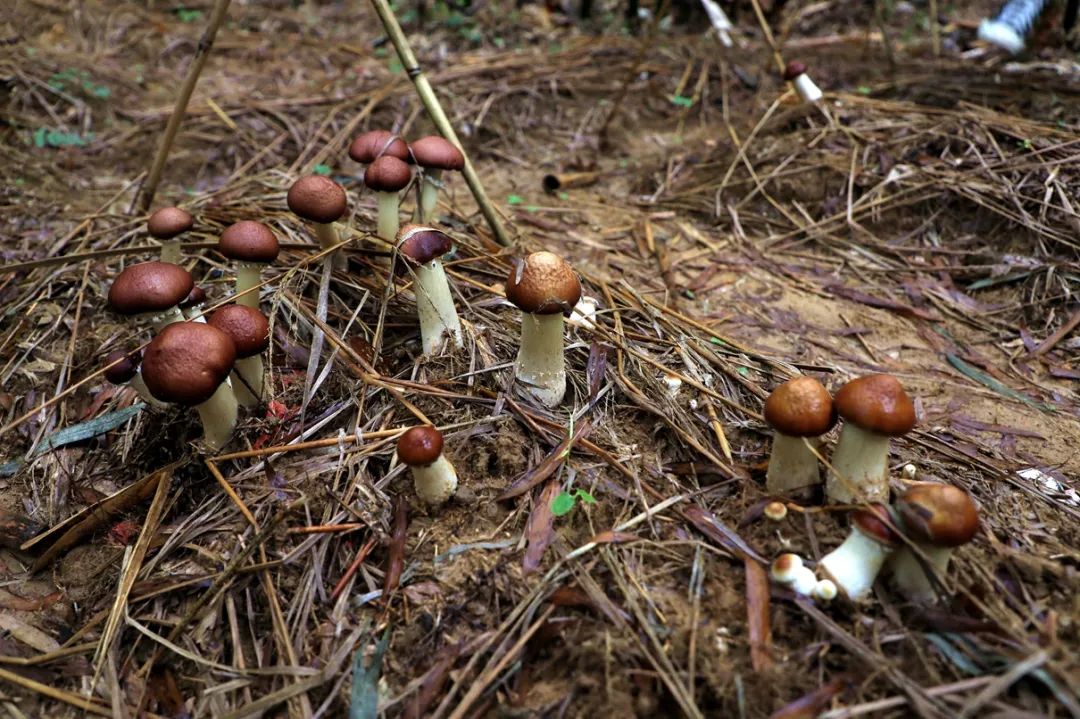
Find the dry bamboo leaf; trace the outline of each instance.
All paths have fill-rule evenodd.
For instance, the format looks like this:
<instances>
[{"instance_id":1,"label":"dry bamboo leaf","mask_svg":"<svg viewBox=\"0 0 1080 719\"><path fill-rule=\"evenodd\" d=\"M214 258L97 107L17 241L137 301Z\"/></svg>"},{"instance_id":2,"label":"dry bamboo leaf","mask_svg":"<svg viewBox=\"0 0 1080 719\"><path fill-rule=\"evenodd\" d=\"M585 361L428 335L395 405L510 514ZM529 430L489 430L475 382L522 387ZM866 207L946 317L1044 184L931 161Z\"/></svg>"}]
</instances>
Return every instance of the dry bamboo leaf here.
<instances>
[{"instance_id":1,"label":"dry bamboo leaf","mask_svg":"<svg viewBox=\"0 0 1080 719\"><path fill-rule=\"evenodd\" d=\"M525 575L532 574L538 569L544 553L554 537L552 504L560 489L560 484L557 478L552 478L546 485L532 508L525 533L528 544L523 559L522 570Z\"/></svg>"},{"instance_id":2,"label":"dry bamboo leaf","mask_svg":"<svg viewBox=\"0 0 1080 719\"><path fill-rule=\"evenodd\" d=\"M572 435L565 439L547 455L541 463L532 469L525 472L516 480L498 497L496 501L504 501L519 496L532 489L554 473L562 464L568 456L574 443L587 437L591 430L591 424L586 421L577 425Z\"/></svg>"}]
</instances>

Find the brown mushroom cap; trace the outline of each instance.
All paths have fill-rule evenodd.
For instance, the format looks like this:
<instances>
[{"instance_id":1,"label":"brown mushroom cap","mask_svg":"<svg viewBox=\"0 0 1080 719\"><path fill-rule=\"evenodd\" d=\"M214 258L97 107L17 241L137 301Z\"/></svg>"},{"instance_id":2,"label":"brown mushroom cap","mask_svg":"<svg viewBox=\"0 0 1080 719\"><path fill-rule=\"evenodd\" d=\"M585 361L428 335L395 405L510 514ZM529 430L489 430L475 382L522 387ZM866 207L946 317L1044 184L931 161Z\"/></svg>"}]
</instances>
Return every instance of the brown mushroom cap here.
<instances>
[{"instance_id":1,"label":"brown mushroom cap","mask_svg":"<svg viewBox=\"0 0 1080 719\"><path fill-rule=\"evenodd\" d=\"M257 309L245 305L229 304L215 311L208 319L208 323L229 335L235 345L237 357L242 359L262 353L269 347L269 322L265 315Z\"/></svg>"},{"instance_id":2,"label":"brown mushroom cap","mask_svg":"<svg viewBox=\"0 0 1080 719\"><path fill-rule=\"evenodd\" d=\"M891 546L897 544L901 541L899 536L893 527L892 519L887 507L882 504L874 504L867 508L853 510L850 515L852 524L864 534L884 545Z\"/></svg>"},{"instance_id":3,"label":"brown mushroom cap","mask_svg":"<svg viewBox=\"0 0 1080 719\"><path fill-rule=\"evenodd\" d=\"M452 247L452 240L448 235L433 227L413 224L405 224L399 231L397 235L398 251L412 263L423 265L441 257L450 251Z\"/></svg>"},{"instance_id":4,"label":"brown mushroom cap","mask_svg":"<svg viewBox=\"0 0 1080 719\"><path fill-rule=\"evenodd\" d=\"M301 178L294 183L287 194L287 203L291 211L303 219L323 224L328 224L338 220L345 214L347 203L346 193L340 185L329 178L321 175L310 175Z\"/></svg>"},{"instance_id":5,"label":"brown mushroom cap","mask_svg":"<svg viewBox=\"0 0 1080 719\"><path fill-rule=\"evenodd\" d=\"M200 306L206 302L207 295L204 289L196 285L191 290L185 299L181 301L178 305L181 309L188 309Z\"/></svg>"},{"instance_id":6,"label":"brown mushroom cap","mask_svg":"<svg viewBox=\"0 0 1080 719\"><path fill-rule=\"evenodd\" d=\"M115 385L120 385L128 382L137 374L141 356L137 350L130 353L122 350L116 350L109 353L104 360L107 368L104 373L105 379ZM109 366L118 360L122 360L118 364Z\"/></svg>"},{"instance_id":7,"label":"brown mushroom cap","mask_svg":"<svg viewBox=\"0 0 1080 719\"><path fill-rule=\"evenodd\" d=\"M416 163L422 167L441 170L461 171L464 167L464 156L455 146L445 139L439 136L427 136L409 144L410 152Z\"/></svg>"},{"instance_id":8,"label":"brown mushroom cap","mask_svg":"<svg viewBox=\"0 0 1080 719\"><path fill-rule=\"evenodd\" d=\"M764 407L764 416L769 425L782 434L794 437L815 437L826 433L836 423L837 413L830 395L820 382L812 377L802 376L784 383L775 389L766 400Z\"/></svg>"},{"instance_id":9,"label":"brown mushroom cap","mask_svg":"<svg viewBox=\"0 0 1080 719\"><path fill-rule=\"evenodd\" d=\"M806 73L807 69L804 63L796 61L791 61L785 66L782 77L786 81L792 81L797 77Z\"/></svg>"},{"instance_id":10,"label":"brown mushroom cap","mask_svg":"<svg viewBox=\"0 0 1080 719\"><path fill-rule=\"evenodd\" d=\"M400 461L409 466L427 466L433 464L441 455L444 441L441 432L432 426L420 426L411 428L401 435L397 444L397 452Z\"/></svg>"},{"instance_id":11,"label":"brown mushroom cap","mask_svg":"<svg viewBox=\"0 0 1080 719\"><path fill-rule=\"evenodd\" d=\"M518 262L508 277L505 290L507 299L524 312L532 314L569 314L580 299L581 285L576 273L566 261L551 252L541 251L529 255Z\"/></svg>"},{"instance_id":12,"label":"brown mushroom cap","mask_svg":"<svg viewBox=\"0 0 1080 719\"><path fill-rule=\"evenodd\" d=\"M834 402L839 416L865 430L886 436L899 436L907 433L914 427L916 419L914 405L898 380L889 375L878 374L858 378L847 383L835 394Z\"/></svg>"},{"instance_id":13,"label":"brown mushroom cap","mask_svg":"<svg viewBox=\"0 0 1080 719\"><path fill-rule=\"evenodd\" d=\"M232 370L236 357L236 349L228 335L207 323L183 322L168 325L151 341L144 352L142 368L143 378L151 394L161 401L190 406L201 404L210 398Z\"/></svg>"},{"instance_id":14,"label":"brown mushroom cap","mask_svg":"<svg viewBox=\"0 0 1080 719\"><path fill-rule=\"evenodd\" d=\"M914 485L897 500L896 507L904 528L915 539L941 547L954 547L967 543L974 537L979 525L978 511L970 495L962 489L950 485L927 482Z\"/></svg>"},{"instance_id":15,"label":"brown mushroom cap","mask_svg":"<svg viewBox=\"0 0 1080 719\"><path fill-rule=\"evenodd\" d=\"M261 222L246 220L231 224L222 234L218 243L218 251L226 258L240 262L263 263L271 263L277 258L280 249L278 240L272 230Z\"/></svg>"},{"instance_id":16,"label":"brown mushroom cap","mask_svg":"<svg viewBox=\"0 0 1080 719\"><path fill-rule=\"evenodd\" d=\"M193 218L188 212L176 207L167 207L155 211L150 217L147 224L149 233L156 239L167 240L190 230L193 226Z\"/></svg>"},{"instance_id":17,"label":"brown mushroom cap","mask_svg":"<svg viewBox=\"0 0 1080 719\"><path fill-rule=\"evenodd\" d=\"M395 157L385 155L373 161L367 168L364 175L364 182L366 187L377 192L398 192L406 187L412 179L411 167L403 161Z\"/></svg>"},{"instance_id":18,"label":"brown mushroom cap","mask_svg":"<svg viewBox=\"0 0 1080 719\"><path fill-rule=\"evenodd\" d=\"M401 138L386 130L373 130L362 134L355 139L350 146L348 153L354 161L366 164L371 163L380 157L389 156L406 162L409 157L409 149L407 143Z\"/></svg>"},{"instance_id":19,"label":"brown mushroom cap","mask_svg":"<svg viewBox=\"0 0 1080 719\"><path fill-rule=\"evenodd\" d=\"M156 261L151 261L129 266L116 277L109 291L108 302L110 309L120 314L127 315L162 311L176 306L185 299L194 286L193 278L188 271L178 265Z\"/></svg>"}]
</instances>

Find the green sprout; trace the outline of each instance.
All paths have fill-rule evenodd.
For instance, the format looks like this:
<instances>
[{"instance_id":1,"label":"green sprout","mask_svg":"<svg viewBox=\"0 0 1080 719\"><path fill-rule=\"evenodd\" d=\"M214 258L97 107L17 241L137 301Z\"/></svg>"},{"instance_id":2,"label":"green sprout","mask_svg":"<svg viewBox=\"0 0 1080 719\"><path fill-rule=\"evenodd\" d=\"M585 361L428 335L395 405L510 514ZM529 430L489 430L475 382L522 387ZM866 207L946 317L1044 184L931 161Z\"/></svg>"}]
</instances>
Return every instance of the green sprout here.
<instances>
[{"instance_id":1,"label":"green sprout","mask_svg":"<svg viewBox=\"0 0 1080 719\"><path fill-rule=\"evenodd\" d=\"M596 498L585 490L579 488L571 492L563 491L552 500L551 505L551 511L554 516L563 516L570 512L578 501L588 504L596 504Z\"/></svg>"}]
</instances>

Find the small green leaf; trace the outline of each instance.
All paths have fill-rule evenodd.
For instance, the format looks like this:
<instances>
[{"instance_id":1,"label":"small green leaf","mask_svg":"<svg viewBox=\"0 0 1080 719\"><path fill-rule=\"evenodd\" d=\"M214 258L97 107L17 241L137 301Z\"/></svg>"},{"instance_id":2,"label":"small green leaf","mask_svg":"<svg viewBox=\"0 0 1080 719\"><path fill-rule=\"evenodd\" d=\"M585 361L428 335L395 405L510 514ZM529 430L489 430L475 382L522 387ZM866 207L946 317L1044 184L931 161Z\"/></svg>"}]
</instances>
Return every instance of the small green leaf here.
<instances>
[{"instance_id":1,"label":"small green leaf","mask_svg":"<svg viewBox=\"0 0 1080 719\"><path fill-rule=\"evenodd\" d=\"M331 173L331 169L329 165L323 164L317 164L313 169L313 173L317 175L329 176Z\"/></svg>"},{"instance_id":2,"label":"small green leaf","mask_svg":"<svg viewBox=\"0 0 1080 719\"><path fill-rule=\"evenodd\" d=\"M403 66L399 59L392 59L389 64L389 69L391 73L395 74L403 72Z\"/></svg>"},{"instance_id":3,"label":"small green leaf","mask_svg":"<svg viewBox=\"0 0 1080 719\"><path fill-rule=\"evenodd\" d=\"M508 204L513 205L519 205L525 202L524 198L516 194L512 194L507 197Z\"/></svg>"},{"instance_id":4,"label":"small green leaf","mask_svg":"<svg viewBox=\"0 0 1080 719\"><path fill-rule=\"evenodd\" d=\"M671 98L671 102L676 105L682 107L687 108L692 107L693 103L692 98L679 95L677 95Z\"/></svg>"},{"instance_id":5,"label":"small green leaf","mask_svg":"<svg viewBox=\"0 0 1080 719\"><path fill-rule=\"evenodd\" d=\"M551 511L554 516L562 516L568 513L573 509L575 502L574 496L564 491L555 497L551 503Z\"/></svg>"},{"instance_id":6,"label":"small green leaf","mask_svg":"<svg viewBox=\"0 0 1080 719\"><path fill-rule=\"evenodd\" d=\"M597 499L587 491L583 489L577 489L574 494L577 499L587 504L595 504Z\"/></svg>"},{"instance_id":7,"label":"small green leaf","mask_svg":"<svg viewBox=\"0 0 1080 719\"><path fill-rule=\"evenodd\" d=\"M203 14L201 10L197 9L177 8L176 11L177 16L181 22L188 23L194 22L202 18Z\"/></svg>"},{"instance_id":8,"label":"small green leaf","mask_svg":"<svg viewBox=\"0 0 1080 719\"><path fill-rule=\"evenodd\" d=\"M569 194L564 191L560 192L557 195L560 200L564 200L564 201L569 199Z\"/></svg>"},{"instance_id":9,"label":"small green leaf","mask_svg":"<svg viewBox=\"0 0 1080 719\"><path fill-rule=\"evenodd\" d=\"M872 89L868 86L863 85L857 88L857 92L862 95L869 95L872 93Z\"/></svg>"}]
</instances>

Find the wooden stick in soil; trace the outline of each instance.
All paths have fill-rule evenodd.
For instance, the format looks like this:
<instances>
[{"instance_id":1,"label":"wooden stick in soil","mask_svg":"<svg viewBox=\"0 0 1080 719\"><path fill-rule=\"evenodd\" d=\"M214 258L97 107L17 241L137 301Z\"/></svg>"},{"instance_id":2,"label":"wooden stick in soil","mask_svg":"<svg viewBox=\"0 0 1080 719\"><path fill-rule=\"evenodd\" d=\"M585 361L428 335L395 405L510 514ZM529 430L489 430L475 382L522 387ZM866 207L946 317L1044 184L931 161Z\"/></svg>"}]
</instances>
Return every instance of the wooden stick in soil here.
<instances>
[{"instance_id":1,"label":"wooden stick in soil","mask_svg":"<svg viewBox=\"0 0 1080 719\"><path fill-rule=\"evenodd\" d=\"M503 246L511 246L512 242L501 222L496 210L486 193L468 155L464 150L430 83L424 74L387 0L372 0L373 5L391 42L394 46L400 61L406 72L412 80L422 103L439 132L462 152L465 162L462 173L473 195L497 242Z\"/></svg>"},{"instance_id":2,"label":"wooden stick in soil","mask_svg":"<svg viewBox=\"0 0 1080 719\"><path fill-rule=\"evenodd\" d=\"M139 207L145 213L152 204L170 150L201 72L207 60L217 32L224 19L231 0L216 0L208 25L200 39L188 73L177 97L173 112L168 122L145 184L142 189Z\"/></svg>"}]
</instances>

